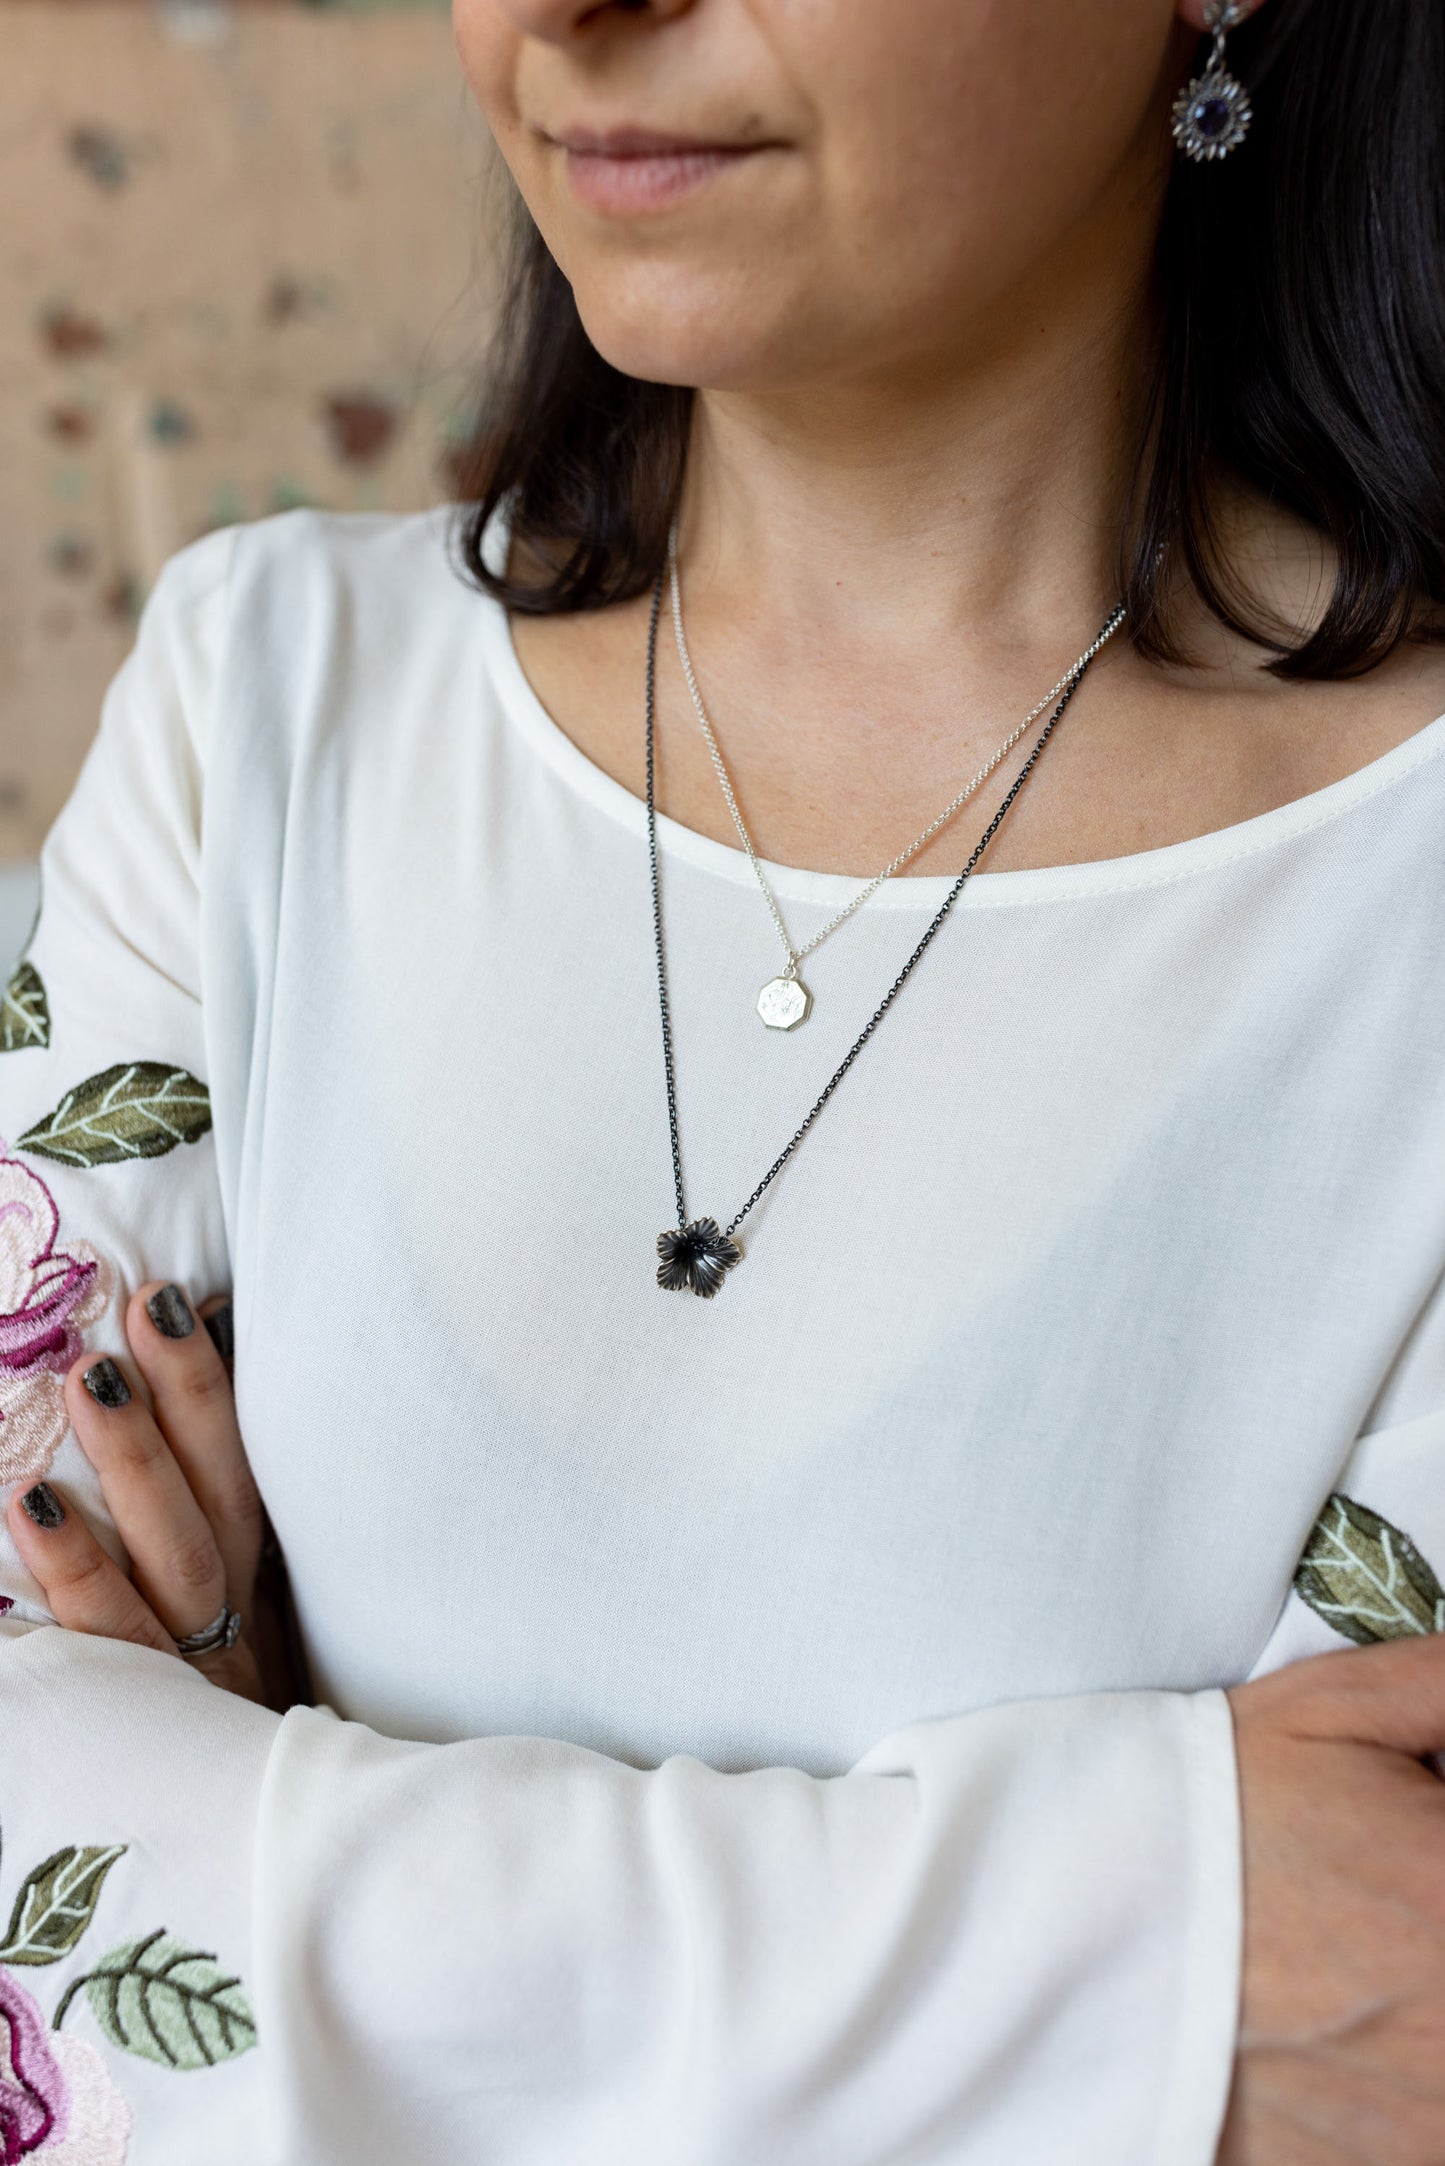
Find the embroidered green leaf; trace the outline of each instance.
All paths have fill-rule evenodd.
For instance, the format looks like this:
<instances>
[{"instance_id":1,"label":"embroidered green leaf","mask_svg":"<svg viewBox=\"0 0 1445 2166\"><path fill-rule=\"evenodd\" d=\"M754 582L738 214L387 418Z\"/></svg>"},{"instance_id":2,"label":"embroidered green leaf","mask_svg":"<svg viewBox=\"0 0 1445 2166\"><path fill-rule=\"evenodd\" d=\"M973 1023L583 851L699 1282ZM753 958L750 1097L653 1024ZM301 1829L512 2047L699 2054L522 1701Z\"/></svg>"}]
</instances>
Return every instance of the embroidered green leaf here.
<instances>
[{"instance_id":1,"label":"embroidered green leaf","mask_svg":"<svg viewBox=\"0 0 1445 2166\"><path fill-rule=\"evenodd\" d=\"M194 1143L212 1127L208 1087L183 1068L143 1060L114 1066L90 1077L70 1091L50 1116L20 1137L18 1148L67 1164L83 1168L164 1155L183 1143Z\"/></svg>"},{"instance_id":2,"label":"embroidered green leaf","mask_svg":"<svg viewBox=\"0 0 1445 2166\"><path fill-rule=\"evenodd\" d=\"M237 2057L256 2044L255 2021L240 1979L223 1971L211 1954L194 1950L159 1930L144 1939L110 1951L87 1977L73 1982L53 2020L57 2028L75 1990L82 1985L97 2021L111 2043L169 2068L191 2071Z\"/></svg>"},{"instance_id":3,"label":"embroidered green leaf","mask_svg":"<svg viewBox=\"0 0 1445 2166\"><path fill-rule=\"evenodd\" d=\"M16 964L0 1001L0 1053L49 1045L51 1028L48 1000L42 979L32 962L22 961Z\"/></svg>"},{"instance_id":4,"label":"embroidered green leaf","mask_svg":"<svg viewBox=\"0 0 1445 2166\"><path fill-rule=\"evenodd\" d=\"M1341 1492L1329 1497L1298 1564L1294 1584L1302 1599L1339 1633L1360 1645L1445 1630L1445 1588L1409 1537L1383 1517Z\"/></svg>"},{"instance_id":5,"label":"embroidered green leaf","mask_svg":"<svg viewBox=\"0 0 1445 2166\"><path fill-rule=\"evenodd\" d=\"M127 1846L115 1845L104 1847L68 1847L55 1853L29 1875L17 1895L4 1945L0 1945L0 1961L13 1965L41 1965L55 1962L74 1948L92 1917L105 1876Z\"/></svg>"}]
</instances>

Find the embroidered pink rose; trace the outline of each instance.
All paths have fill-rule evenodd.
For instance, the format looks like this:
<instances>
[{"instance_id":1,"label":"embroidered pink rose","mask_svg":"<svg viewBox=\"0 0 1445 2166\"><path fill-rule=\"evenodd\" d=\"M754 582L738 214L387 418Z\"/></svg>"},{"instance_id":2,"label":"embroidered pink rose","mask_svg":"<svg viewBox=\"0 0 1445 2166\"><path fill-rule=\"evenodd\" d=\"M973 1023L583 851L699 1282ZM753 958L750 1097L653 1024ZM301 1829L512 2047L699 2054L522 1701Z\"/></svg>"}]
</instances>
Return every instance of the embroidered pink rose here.
<instances>
[{"instance_id":1,"label":"embroidered pink rose","mask_svg":"<svg viewBox=\"0 0 1445 2166\"><path fill-rule=\"evenodd\" d=\"M33 2157L39 2166L124 2166L131 2126L130 2111L97 2050L82 2039L46 2030L40 2010L12 1972L0 1965L0 2166L16 2166Z\"/></svg>"},{"instance_id":2,"label":"embroidered pink rose","mask_svg":"<svg viewBox=\"0 0 1445 2166\"><path fill-rule=\"evenodd\" d=\"M10 1971L0 1967L0 2166L16 2166L16 2162L35 2151L68 2120L66 2089L59 2065L51 2052L41 2012Z\"/></svg>"},{"instance_id":3,"label":"embroidered pink rose","mask_svg":"<svg viewBox=\"0 0 1445 2166\"><path fill-rule=\"evenodd\" d=\"M132 2124L128 2102L113 2082L100 2051L80 2037L50 2033L51 2052L59 2064L68 2094L68 2120L63 2133L57 2128L37 2153L37 2166L125 2166Z\"/></svg>"},{"instance_id":4,"label":"embroidered pink rose","mask_svg":"<svg viewBox=\"0 0 1445 2166\"><path fill-rule=\"evenodd\" d=\"M63 1376L83 1350L83 1330L105 1312L114 1282L110 1266L89 1244L74 1240L68 1249L58 1248L59 1212L48 1185L20 1160L8 1155L8 1146L0 1138L0 1485L36 1480L47 1472L69 1425L63 1397Z\"/></svg>"}]
</instances>

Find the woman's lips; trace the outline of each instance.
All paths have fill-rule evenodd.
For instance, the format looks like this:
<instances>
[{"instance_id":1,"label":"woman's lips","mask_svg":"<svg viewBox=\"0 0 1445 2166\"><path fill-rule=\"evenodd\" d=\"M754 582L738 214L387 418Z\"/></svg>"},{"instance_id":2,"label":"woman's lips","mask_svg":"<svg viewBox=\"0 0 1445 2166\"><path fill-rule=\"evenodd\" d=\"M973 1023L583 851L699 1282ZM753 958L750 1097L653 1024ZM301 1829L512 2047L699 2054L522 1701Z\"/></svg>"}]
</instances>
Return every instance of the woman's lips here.
<instances>
[{"instance_id":1,"label":"woman's lips","mask_svg":"<svg viewBox=\"0 0 1445 2166\"><path fill-rule=\"evenodd\" d=\"M609 214L629 214L667 207L769 146L716 144L648 136L636 131L623 131L610 138L580 136L558 139L565 154L568 181L576 198L590 209Z\"/></svg>"}]
</instances>

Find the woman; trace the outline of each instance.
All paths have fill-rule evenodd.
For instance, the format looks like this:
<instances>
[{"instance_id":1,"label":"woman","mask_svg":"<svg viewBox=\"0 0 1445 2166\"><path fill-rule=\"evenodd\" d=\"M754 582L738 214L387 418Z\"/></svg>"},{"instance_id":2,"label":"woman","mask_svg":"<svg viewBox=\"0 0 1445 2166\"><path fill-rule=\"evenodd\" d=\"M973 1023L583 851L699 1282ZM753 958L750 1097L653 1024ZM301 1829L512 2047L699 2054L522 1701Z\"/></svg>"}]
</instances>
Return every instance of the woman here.
<instances>
[{"instance_id":1,"label":"woman","mask_svg":"<svg viewBox=\"0 0 1445 2166\"><path fill-rule=\"evenodd\" d=\"M1416 0L1202 1L457 0L459 55L542 238L522 238L505 354L462 507L407 518L294 513L203 537L167 564L46 857L40 919L6 1007L9 1572L2 1694L7 2158L175 2160L1031 2166L1379 2166L1441 2155L1441 1895L1445 1509L1445 1032L1434 964L1445 929L1445 455L1441 451L1445 36ZM287 1557L317 1704L286 1706L251 1652L261 1498ZM234 1289L237 1400L192 1301Z\"/></svg>"}]
</instances>

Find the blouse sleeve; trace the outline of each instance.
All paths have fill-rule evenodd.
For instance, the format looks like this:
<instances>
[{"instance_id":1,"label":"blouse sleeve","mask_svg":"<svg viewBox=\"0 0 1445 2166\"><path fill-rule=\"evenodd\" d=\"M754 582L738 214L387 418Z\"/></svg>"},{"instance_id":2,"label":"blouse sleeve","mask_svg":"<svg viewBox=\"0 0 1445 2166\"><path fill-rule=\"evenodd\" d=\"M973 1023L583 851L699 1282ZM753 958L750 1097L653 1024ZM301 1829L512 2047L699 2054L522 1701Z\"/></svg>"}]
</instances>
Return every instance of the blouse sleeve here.
<instances>
[{"instance_id":1,"label":"blouse sleeve","mask_svg":"<svg viewBox=\"0 0 1445 2166\"><path fill-rule=\"evenodd\" d=\"M356 2166L895 2166L993 2166L1061 2156L1080 2166L1212 2166L1233 2066L1240 1946L1239 1829L1231 1722L1223 1693L1126 1692L1012 1704L898 1730L829 1780L784 1767L727 1775L684 1755L643 1770L563 1742L503 1736L436 1746L393 1740L318 1707L277 1716L220 1693L180 1661L59 1630L0 1532L0 2154L49 2166ZM60 1379L83 1348L123 1352L122 1305L145 1277L176 1276L197 1301L229 1284L228 1237L211 1125L199 917L205 766L236 528L181 550L157 582L78 783L44 845L40 920L8 987L0 1030L0 1473L8 1485L51 1475L120 1554L88 1465L65 1425Z\"/></svg>"}]
</instances>

